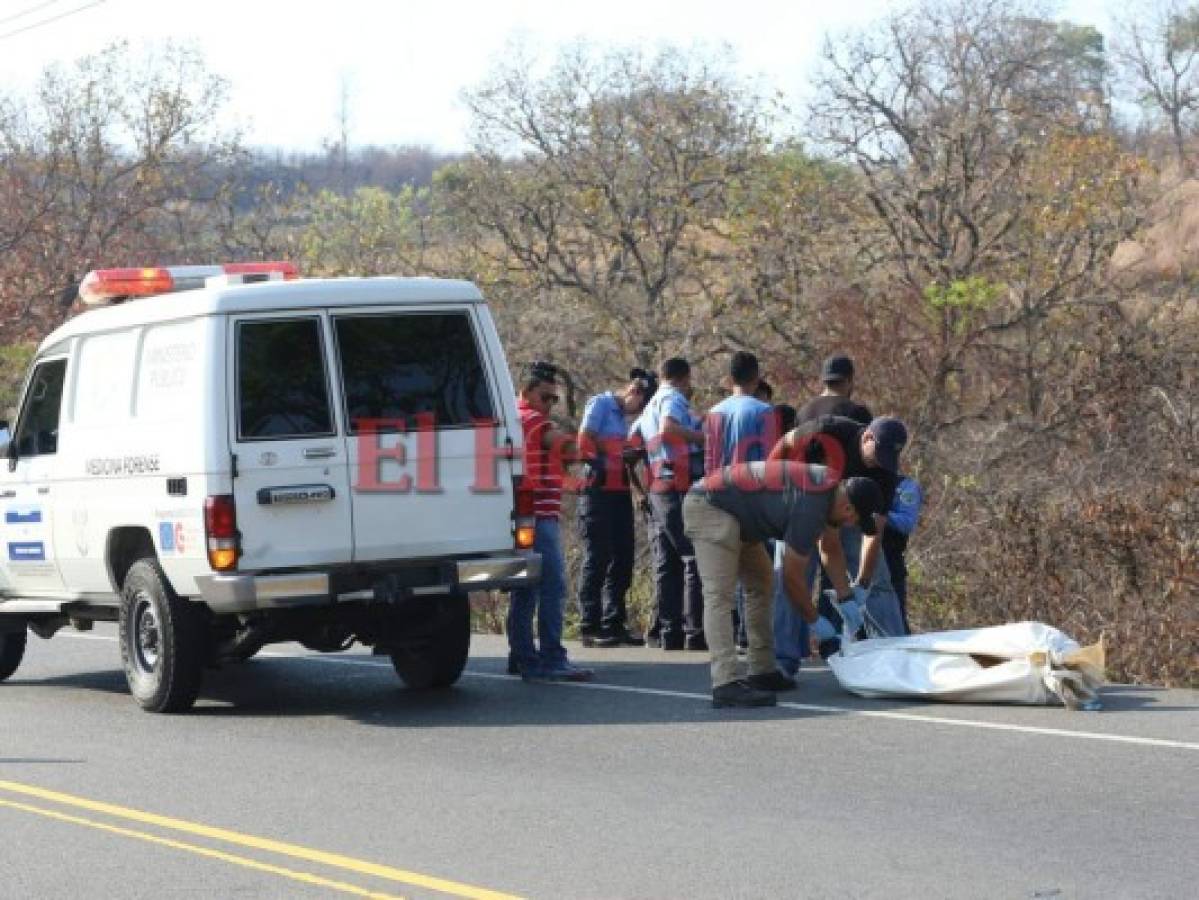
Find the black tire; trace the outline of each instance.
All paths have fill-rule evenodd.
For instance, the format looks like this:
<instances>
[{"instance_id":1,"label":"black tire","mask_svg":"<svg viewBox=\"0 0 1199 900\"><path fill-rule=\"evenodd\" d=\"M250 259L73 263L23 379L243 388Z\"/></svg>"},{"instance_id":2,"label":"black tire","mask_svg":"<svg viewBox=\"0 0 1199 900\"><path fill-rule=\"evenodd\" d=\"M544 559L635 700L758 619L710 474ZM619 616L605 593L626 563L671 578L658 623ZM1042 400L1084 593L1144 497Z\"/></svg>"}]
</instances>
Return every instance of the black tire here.
<instances>
[{"instance_id":1,"label":"black tire","mask_svg":"<svg viewBox=\"0 0 1199 900\"><path fill-rule=\"evenodd\" d=\"M201 684L207 641L207 624L201 607L176 595L155 558L144 558L131 565L124 582L119 617L119 642L123 666L132 696L143 709L153 712L179 712L188 710L194 703Z\"/></svg>"},{"instance_id":2,"label":"black tire","mask_svg":"<svg viewBox=\"0 0 1199 900\"><path fill-rule=\"evenodd\" d=\"M27 643L27 631L0 633L0 683L10 677L18 668L23 658Z\"/></svg>"},{"instance_id":3,"label":"black tire","mask_svg":"<svg viewBox=\"0 0 1199 900\"><path fill-rule=\"evenodd\" d=\"M468 658L470 639L470 620L469 597L464 593L452 593L441 601L442 607L431 632L414 639L397 634L393 642L390 656L396 672L410 689L426 690L450 687L459 679Z\"/></svg>"}]
</instances>

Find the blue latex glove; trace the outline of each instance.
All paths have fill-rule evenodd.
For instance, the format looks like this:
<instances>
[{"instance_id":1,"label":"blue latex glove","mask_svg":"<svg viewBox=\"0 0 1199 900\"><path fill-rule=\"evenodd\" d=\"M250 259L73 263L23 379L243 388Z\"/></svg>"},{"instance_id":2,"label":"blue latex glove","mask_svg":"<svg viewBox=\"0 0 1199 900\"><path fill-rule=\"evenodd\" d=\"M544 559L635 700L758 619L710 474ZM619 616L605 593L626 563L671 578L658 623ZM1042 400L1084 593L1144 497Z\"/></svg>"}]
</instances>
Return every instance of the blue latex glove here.
<instances>
[{"instance_id":1,"label":"blue latex glove","mask_svg":"<svg viewBox=\"0 0 1199 900\"><path fill-rule=\"evenodd\" d=\"M870 592L868 588L856 583L851 584L852 599L859 604L860 608L864 610L867 605L867 601Z\"/></svg>"},{"instance_id":2,"label":"blue latex glove","mask_svg":"<svg viewBox=\"0 0 1199 900\"><path fill-rule=\"evenodd\" d=\"M846 635L852 638L864 627L864 618L863 607L856 597L856 588L854 596L837 604L837 609L843 620Z\"/></svg>"},{"instance_id":3,"label":"blue latex glove","mask_svg":"<svg viewBox=\"0 0 1199 900\"><path fill-rule=\"evenodd\" d=\"M839 635L836 629L828 619L821 615L815 622L809 624L809 628L819 642L823 642L827 640L837 639Z\"/></svg>"}]
</instances>

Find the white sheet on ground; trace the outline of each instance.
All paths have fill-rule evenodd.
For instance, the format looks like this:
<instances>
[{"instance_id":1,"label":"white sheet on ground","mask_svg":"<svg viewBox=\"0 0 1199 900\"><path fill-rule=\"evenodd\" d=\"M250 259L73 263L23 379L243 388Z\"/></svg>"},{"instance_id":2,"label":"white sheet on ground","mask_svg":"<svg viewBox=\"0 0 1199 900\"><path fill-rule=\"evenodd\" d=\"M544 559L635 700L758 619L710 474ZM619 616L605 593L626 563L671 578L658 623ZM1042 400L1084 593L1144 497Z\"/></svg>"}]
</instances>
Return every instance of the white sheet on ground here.
<instances>
[{"instance_id":1,"label":"white sheet on ground","mask_svg":"<svg viewBox=\"0 0 1199 900\"><path fill-rule=\"evenodd\" d=\"M984 628L930 633L904 637L872 639L847 644L827 661L843 688L862 697L910 697L952 702L1035 704L1063 703L1071 708L1097 708L1097 688L1103 683L1104 647L1101 643L1084 648L1057 629L1037 622L1022 622Z\"/></svg>"}]
</instances>

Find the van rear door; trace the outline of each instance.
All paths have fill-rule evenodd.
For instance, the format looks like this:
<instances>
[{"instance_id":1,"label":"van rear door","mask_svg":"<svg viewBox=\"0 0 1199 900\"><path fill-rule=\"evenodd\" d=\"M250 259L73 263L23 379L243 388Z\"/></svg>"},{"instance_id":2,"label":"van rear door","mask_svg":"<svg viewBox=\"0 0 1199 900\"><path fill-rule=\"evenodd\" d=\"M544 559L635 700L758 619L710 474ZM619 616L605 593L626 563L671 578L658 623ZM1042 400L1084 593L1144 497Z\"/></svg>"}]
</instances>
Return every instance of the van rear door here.
<instances>
[{"instance_id":1,"label":"van rear door","mask_svg":"<svg viewBox=\"0 0 1199 900\"><path fill-rule=\"evenodd\" d=\"M510 461L494 454L510 444L497 377L488 361L486 333L475 304L335 311L332 317L348 432L353 501L354 555L355 561L449 557L511 548L512 470Z\"/></svg>"},{"instance_id":2,"label":"van rear door","mask_svg":"<svg viewBox=\"0 0 1199 900\"><path fill-rule=\"evenodd\" d=\"M230 409L231 448L236 458L237 475L233 482L242 553L238 566L249 571L348 562L352 551L351 504L345 441L338 430L327 353L330 342L327 317L322 313L245 315L233 318L228 340L233 369Z\"/></svg>"}]
</instances>

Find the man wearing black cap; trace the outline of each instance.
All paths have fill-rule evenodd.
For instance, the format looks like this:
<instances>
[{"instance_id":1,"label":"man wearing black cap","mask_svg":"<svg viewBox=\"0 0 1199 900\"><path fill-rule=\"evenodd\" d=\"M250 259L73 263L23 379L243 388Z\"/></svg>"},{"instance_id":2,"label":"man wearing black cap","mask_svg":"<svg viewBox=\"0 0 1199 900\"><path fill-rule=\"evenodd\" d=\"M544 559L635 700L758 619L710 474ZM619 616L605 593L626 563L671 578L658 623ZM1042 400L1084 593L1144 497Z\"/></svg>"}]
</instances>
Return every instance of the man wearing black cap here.
<instances>
[{"instance_id":1,"label":"man wearing black cap","mask_svg":"<svg viewBox=\"0 0 1199 900\"><path fill-rule=\"evenodd\" d=\"M694 546L703 586L708 643L710 648L714 707L770 706L776 702L775 691L794 688L794 681L776 669L771 624L772 564L763 542L772 539L784 542L783 583L791 605L818 637L826 641L836 638L836 627L814 606L806 576L809 556L818 549L839 598L838 611L850 622L860 621L861 614L851 589L838 530L850 524L874 534L877 515L884 510L880 488L870 480L856 477L839 483L827 467L780 460L737 464L714 471L691 488L684 502L685 531ZM731 614L738 578L743 583L746 595L749 678L738 680Z\"/></svg>"},{"instance_id":2,"label":"man wearing black cap","mask_svg":"<svg viewBox=\"0 0 1199 900\"><path fill-rule=\"evenodd\" d=\"M821 378L824 385L824 392L801 407L798 413L798 421L802 423L815 420L825 416L838 416L854 420L866 426L874 419L869 409L851 399L854 387L854 365L851 359L843 354L834 354L825 360L822 367Z\"/></svg>"},{"instance_id":3,"label":"man wearing black cap","mask_svg":"<svg viewBox=\"0 0 1199 900\"><path fill-rule=\"evenodd\" d=\"M770 455L769 459L788 459L825 464L842 478L865 477L875 482L883 493L884 511L891 508L898 482L899 456L907 441L907 429L901 421L892 417L879 417L864 425L844 417L826 416L816 420L802 423L781 439ZM878 534L869 534L862 540L863 531L848 529L840 537L852 571L856 570L855 593L859 601L866 606L879 631L889 635L905 634L898 601L891 583ZM792 675L798 667L803 649L800 645L800 621L782 604L775 608L776 655L782 670ZM840 621L834 610L822 604L822 610L835 624ZM825 654L836 651L832 645L821 650Z\"/></svg>"}]
</instances>

